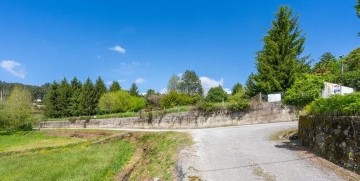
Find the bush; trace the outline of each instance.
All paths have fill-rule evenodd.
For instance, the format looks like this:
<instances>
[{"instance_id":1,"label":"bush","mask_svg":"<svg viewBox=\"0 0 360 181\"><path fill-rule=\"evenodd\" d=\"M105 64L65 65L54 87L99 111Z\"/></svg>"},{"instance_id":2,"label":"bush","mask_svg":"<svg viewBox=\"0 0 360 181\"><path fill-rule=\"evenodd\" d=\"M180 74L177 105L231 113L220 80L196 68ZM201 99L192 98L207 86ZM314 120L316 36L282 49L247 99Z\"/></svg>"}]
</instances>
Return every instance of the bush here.
<instances>
[{"instance_id":1,"label":"bush","mask_svg":"<svg viewBox=\"0 0 360 181\"><path fill-rule=\"evenodd\" d=\"M0 124L1 128L5 128L8 131L16 130L18 129L29 128L35 121L35 120L32 115L32 111L31 100L32 98L30 92L20 87L15 87L8 98L3 105L3 107L0 111Z\"/></svg>"},{"instance_id":2,"label":"bush","mask_svg":"<svg viewBox=\"0 0 360 181\"><path fill-rule=\"evenodd\" d=\"M178 106L181 106L190 105L194 103L195 100L196 102L197 97L193 97L186 94L187 93L183 93L172 91L167 94L166 94L162 97L160 101L161 107L166 108L170 108Z\"/></svg>"},{"instance_id":3,"label":"bush","mask_svg":"<svg viewBox=\"0 0 360 181\"><path fill-rule=\"evenodd\" d=\"M324 86L324 82L320 77L313 75L308 74L304 74L296 79L292 87L288 89L285 93L285 96L283 102L286 104L301 107L303 107L315 100L321 97L321 92Z\"/></svg>"},{"instance_id":4,"label":"bush","mask_svg":"<svg viewBox=\"0 0 360 181\"><path fill-rule=\"evenodd\" d=\"M354 93L345 95L335 95L328 98L327 99L321 98L313 102L306 107L305 112L306 114L311 115L321 115L342 116L352 116L359 115L360 113L360 93L358 92Z\"/></svg>"},{"instance_id":5,"label":"bush","mask_svg":"<svg viewBox=\"0 0 360 181\"><path fill-rule=\"evenodd\" d=\"M102 95L99 101L99 105L100 111L107 113L125 112L134 111L138 111L144 108L146 103L144 98L133 96L129 93L125 91L121 90L114 92L109 92Z\"/></svg>"},{"instance_id":6,"label":"bush","mask_svg":"<svg viewBox=\"0 0 360 181\"><path fill-rule=\"evenodd\" d=\"M202 101L203 102L198 103L196 107L197 110L200 111L204 112L205 114L209 114L221 111L226 109L226 107L225 107L220 103L214 103Z\"/></svg>"},{"instance_id":7,"label":"bush","mask_svg":"<svg viewBox=\"0 0 360 181\"><path fill-rule=\"evenodd\" d=\"M224 89L220 86L212 88L208 91L206 98L205 99L206 102L219 102L226 101L228 97L228 94L223 90Z\"/></svg>"},{"instance_id":8,"label":"bush","mask_svg":"<svg viewBox=\"0 0 360 181\"><path fill-rule=\"evenodd\" d=\"M249 101L246 94L246 90L242 88L242 89L237 90L237 92L233 95L228 98L228 103L229 101L228 107L231 111L235 112L244 110L249 108L250 106Z\"/></svg>"}]
</instances>

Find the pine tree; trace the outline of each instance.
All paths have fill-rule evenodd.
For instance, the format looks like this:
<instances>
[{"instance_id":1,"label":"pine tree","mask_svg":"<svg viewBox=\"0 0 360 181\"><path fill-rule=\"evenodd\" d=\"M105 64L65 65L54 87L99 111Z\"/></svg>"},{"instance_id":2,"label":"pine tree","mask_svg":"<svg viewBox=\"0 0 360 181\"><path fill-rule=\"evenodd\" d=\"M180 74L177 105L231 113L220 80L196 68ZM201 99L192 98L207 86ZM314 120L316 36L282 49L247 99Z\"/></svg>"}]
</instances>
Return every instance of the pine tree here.
<instances>
[{"instance_id":1,"label":"pine tree","mask_svg":"<svg viewBox=\"0 0 360 181\"><path fill-rule=\"evenodd\" d=\"M95 85L96 95L97 103L98 101L103 94L107 92L107 89L104 82L101 78L100 75L96 81Z\"/></svg>"},{"instance_id":2,"label":"pine tree","mask_svg":"<svg viewBox=\"0 0 360 181\"><path fill-rule=\"evenodd\" d=\"M61 114L60 109L58 104L60 95L59 92L59 85L58 83L54 81L51 85L49 90L45 97L45 102L44 100L45 106L45 115L48 117L56 118L61 117Z\"/></svg>"},{"instance_id":3,"label":"pine tree","mask_svg":"<svg viewBox=\"0 0 360 181\"><path fill-rule=\"evenodd\" d=\"M70 100L70 104L71 116L79 116L81 115L80 100L80 95L82 91L82 83L75 77L71 80L71 84L72 96Z\"/></svg>"},{"instance_id":4,"label":"pine tree","mask_svg":"<svg viewBox=\"0 0 360 181\"><path fill-rule=\"evenodd\" d=\"M296 77L302 73L309 72L310 68L309 64L307 61L308 57L300 57L304 48L305 38L298 26L298 17L293 15L292 10L285 6L281 6L275 16L275 20L272 23L272 27L264 38L264 45L262 50L257 53L257 62L256 64L258 73L252 76L252 80L255 84L257 92L268 93L284 91L289 88L293 84Z\"/></svg>"},{"instance_id":5,"label":"pine tree","mask_svg":"<svg viewBox=\"0 0 360 181\"><path fill-rule=\"evenodd\" d=\"M56 103L58 106L61 118L62 117L67 117L71 116L70 103L71 98L72 96L72 92L71 87L66 78L65 78L60 82L59 87L59 93L58 102Z\"/></svg>"},{"instance_id":6,"label":"pine tree","mask_svg":"<svg viewBox=\"0 0 360 181\"><path fill-rule=\"evenodd\" d=\"M179 86L179 90L182 92L186 93L189 95L195 95L197 94L203 96L203 91L204 93L201 83L201 81L194 71L192 71L186 70L184 74L181 79Z\"/></svg>"},{"instance_id":7,"label":"pine tree","mask_svg":"<svg viewBox=\"0 0 360 181\"><path fill-rule=\"evenodd\" d=\"M230 94L234 95L240 91L244 90L243 89L243 88L242 84L238 83L237 83L233 86L232 91L232 93Z\"/></svg>"},{"instance_id":8,"label":"pine tree","mask_svg":"<svg viewBox=\"0 0 360 181\"><path fill-rule=\"evenodd\" d=\"M121 90L121 87L118 81L113 81L113 82L110 87L109 90L111 92L113 92Z\"/></svg>"},{"instance_id":9,"label":"pine tree","mask_svg":"<svg viewBox=\"0 0 360 181\"><path fill-rule=\"evenodd\" d=\"M94 115L96 112L97 103L96 100L96 95L95 88L90 78L88 78L84 84L83 84L80 96L80 108L82 115L89 115L87 116Z\"/></svg>"},{"instance_id":10,"label":"pine tree","mask_svg":"<svg viewBox=\"0 0 360 181\"><path fill-rule=\"evenodd\" d=\"M129 91L130 94L134 96L139 96L139 93L137 85L134 83L131 85L131 87Z\"/></svg>"}]
</instances>

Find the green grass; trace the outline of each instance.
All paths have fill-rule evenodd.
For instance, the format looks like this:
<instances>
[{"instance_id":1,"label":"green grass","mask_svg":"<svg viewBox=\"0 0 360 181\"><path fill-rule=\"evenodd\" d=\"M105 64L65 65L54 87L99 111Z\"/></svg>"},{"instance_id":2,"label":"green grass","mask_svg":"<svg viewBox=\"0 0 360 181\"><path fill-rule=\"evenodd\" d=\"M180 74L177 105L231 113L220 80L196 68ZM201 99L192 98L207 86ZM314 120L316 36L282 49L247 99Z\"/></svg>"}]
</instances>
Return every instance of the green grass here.
<instances>
[{"instance_id":1,"label":"green grass","mask_svg":"<svg viewBox=\"0 0 360 181\"><path fill-rule=\"evenodd\" d=\"M160 180L177 180L174 177L175 170L176 158L178 151L183 147L192 143L191 138L188 134L184 133L172 132L167 132L163 133L138 133L139 135L138 142L146 149L144 157L140 162L131 175L130 180L147 180L155 178L160 178Z\"/></svg>"},{"instance_id":2,"label":"green grass","mask_svg":"<svg viewBox=\"0 0 360 181\"><path fill-rule=\"evenodd\" d=\"M123 134L123 132L100 130L44 130L40 132L17 132L10 135L0 135L0 150L0 180L112 180L120 173L126 173L124 167L131 159L136 150L144 150L142 156L133 169L130 176L130 180L148 180L156 177L162 180L174 180L176 157L180 148L191 143L191 137L185 133L170 132L152 133L132 133L123 138L113 137L119 134ZM23 150L20 152L13 152L13 154L1 154L16 150ZM110 136L112 140L107 140ZM104 142L98 142L107 139Z\"/></svg>"},{"instance_id":3,"label":"green grass","mask_svg":"<svg viewBox=\"0 0 360 181\"><path fill-rule=\"evenodd\" d=\"M78 138L70 138L54 136L49 136L42 132L34 131L30 132L17 132L10 135L0 135L0 153L3 152L20 151L37 148L46 147L60 146L79 142L84 141L84 139Z\"/></svg>"},{"instance_id":4,"label":"green grass","mask_svg":"<svg viewBox=\"0 0 360 181\"><path fill-rule=\"evenodd\" d=\"M7 156L1 157L0 162L0 176L1 180L112 180L115 174L124 167L124 166L130 159L136 147L128 141L119 140L113 142L102 144L93 144L85 143L69 148L63 148L52 150L44 150L37 152L32 152L24 154Z\"/></svg>"}]
</instances>

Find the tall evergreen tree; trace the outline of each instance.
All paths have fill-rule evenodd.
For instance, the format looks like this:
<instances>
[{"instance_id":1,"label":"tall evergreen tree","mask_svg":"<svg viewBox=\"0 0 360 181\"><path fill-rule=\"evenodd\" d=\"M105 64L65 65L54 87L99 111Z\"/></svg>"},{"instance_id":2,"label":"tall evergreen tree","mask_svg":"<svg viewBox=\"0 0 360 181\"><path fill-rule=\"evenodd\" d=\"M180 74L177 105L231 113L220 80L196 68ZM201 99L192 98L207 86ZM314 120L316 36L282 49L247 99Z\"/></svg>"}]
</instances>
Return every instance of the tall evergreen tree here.
<instances>
[{"instance_id":1,"label":"tall evergreen tree","mask_svg":"<svg viewBox=\"0 0 360 181\"><path fill-rule=\"evenodd\" d=\"M290 87L294 83L295 77L302 73L311 71L310 70L309 62L307 62L308 57L300 57L304 48L305 38L298 26L298 17L293 15L292 10L285 6L281 6L276 14L275 19L272 23L272 27L264 38L264 45L262 50L257 53L257 62L256 64L258 73L253 76L251 81L255 83L257 93L259 92L268 93L284 91Z\"/></svg>"},{"instance_id":2,"label":"tall evergreen tree","mask_svg":"<svg viewBox=\"0 0 360 181\"><path fill-rule=\"evenodd\" d=\"M80 96L80 107L82 115L94 115L96 112L97 103L96 98L96 93L95 88L90 78L88 78L85 82L82 87L82 90Z\"/></svg>"},{"instance_id":3,"label":"tall evergreen tree","mask_svg":"<svg viewBox=\"0 0 360 181\"><path fill-rule=\"evenodd\" d=\"M129 93L134 96L139 96L139 93L137 85L134 83L133 83L130 88Z\"/></svg>"},{"instance_id":4,"label":"tall evergreen tree","mask_svg":"<svg viewBox=\"0 0 360 181\"><path fill-rule=\"evenodd\" d=\"M67 117L71 116L70 101L71 103L72 92L71 87L66 78L65 78L60 82L59 87L59 95L57 105L58 105L61 116L62 117Z\"/></svg>"},{"instance_id":5,"label":"tall evergreen tree","mask_svg":"<svg viewBox=\"0 0 360 181\"><path fill-rule=\"evenodd\" d=\"M243 89L243 88L242 84L238 83L237 83L233 86L232 91L232 95L234 95L240 91L244 90Z\"/></svg>"},{"instance_id":6,"label":"tall evergreen tree","mask_svg":"<svg viewBox=\"0 0 360 181\"><path fill-rule=\"evenodd\" d=\"M107 89L104 82L100 76L99 75L98 79L97 79L95 84L96 96L97 102L103 94L107 92Z\"/></svg>"},{"instance_id":7,"label":"tall evergreen tree","mask_svg":"<svg viewBox=\"0 0 360 181\"><path fill-rule=\"evenodd\" d=\"M195 95L197 94L203 96L204 90L203 92L203 87L202 87L200 78L196 75L195 71L186 70L182 77L179 85L179 89L180 91L188 94L189 95Z\"/></svg>"},{"instance_id":8,"label":"tall evergreen tree","mask_svg":"<svg viewBox=\"0 0 360 181\"><path fill-rule=\"evenodd\" d=\"M45 106L45 115L48 117L56 118L61 117L61 114L60 109L58 104L60 95L59 90L59 85L58 83L54 81L51 85L49 90L45 97L45 102L44 100Z\"/></svg>"},{"instance_id":9,"label":"tall evergreen tree","mask_svg":"<svg viewBox=\"0 0 360 181\"><path fill-rule=\"evenodd\" d=\"M121 90L121 87L118 81L113 81L113 82L110 86L109 91L112 92L118 91Z\"/></svg>"},{"instance_id":10,"label":"tall evergreen tree","mask_svg":"<svg viewBox=\"0 0 360 181\"><path fill-rule=\"evenodd\" d=\"M72 96L70 100L70 104L71 116L79 116L81 115L80 100L80 95L82 91L82 83L75 77L71 80L71 84Z\"/></svg>"}]
</instances>

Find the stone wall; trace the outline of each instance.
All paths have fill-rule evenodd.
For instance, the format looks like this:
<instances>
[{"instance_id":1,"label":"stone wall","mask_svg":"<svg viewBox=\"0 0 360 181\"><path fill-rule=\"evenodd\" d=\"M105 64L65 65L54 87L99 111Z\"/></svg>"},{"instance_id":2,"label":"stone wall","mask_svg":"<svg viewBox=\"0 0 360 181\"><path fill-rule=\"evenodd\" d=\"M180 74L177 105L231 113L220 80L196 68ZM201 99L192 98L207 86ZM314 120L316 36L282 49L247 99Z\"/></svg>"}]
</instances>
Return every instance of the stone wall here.
<instances>
[{"instance_id":1,"label":"stone wall","mask_svg":"<svg viewBox=\"0 0 360 181\"><path fill-rule=\"evenodd\" d=\"M303 145L304 146L310 149L319 155L339 165L357 172L360 173L360 149L358 145L360 145L360 117L337 117L315 116L300 116L299 121L299 137Z\"/></svg>"},{"instance_id":2,"label":"stone wall","mask_svg":"<svg viewBox=\"0 0 360 181\"><path fill-rule=\"evenodd\" d=\"M247 110L247 111L231 113L227 112L222 112L214 113L209 115L196 111L173 113L155 117L146 116L142 118L138 117L128 118L95 119L87 121L83 120L79 120L74 123L67 121L53 121L43 122L40 124L41 128L118 128L154 128L163 129L180 128L184 129L191 128L200 128L213 127L237 125L251 124L268 123L273 122L292 121L297 119L292 108L288 107L282 107L280 103L265 103L255 109Z\"/></svg>"}]
</instances>

